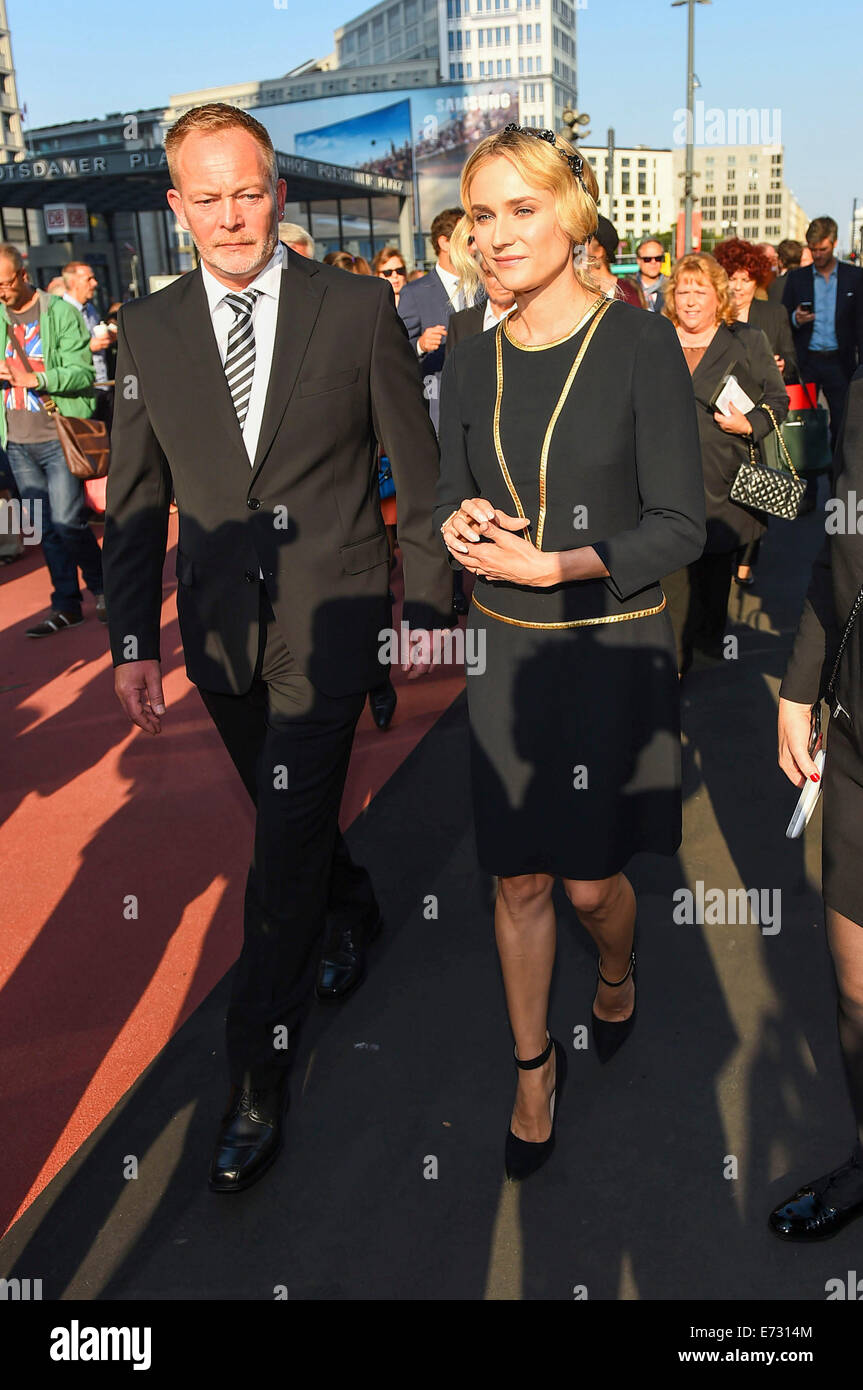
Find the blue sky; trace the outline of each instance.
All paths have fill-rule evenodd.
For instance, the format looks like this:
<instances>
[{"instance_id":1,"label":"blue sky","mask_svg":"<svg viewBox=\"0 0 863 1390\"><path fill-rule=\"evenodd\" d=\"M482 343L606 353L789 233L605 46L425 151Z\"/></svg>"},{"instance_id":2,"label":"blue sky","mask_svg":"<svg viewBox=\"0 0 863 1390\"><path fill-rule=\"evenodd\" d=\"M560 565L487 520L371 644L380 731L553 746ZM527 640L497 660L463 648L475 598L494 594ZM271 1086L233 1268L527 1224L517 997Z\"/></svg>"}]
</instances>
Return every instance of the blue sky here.
<instances>
[{"instance_id":1,"label":"blue sky","mask_svg":"<svg viewBox=\"0 0 863 1390\"><path fill-rule=\"evenodd\" d=\"M74 7L52 0L7 0L20 99L27 104L29 123L38 125L166 104L172 93L236 81L278 76L306 59L331 52L333 28L360 12L363 0L319 0L314 4L277 0L149 0L146 6L106 5L103 0L76 0ZM696 70L702 86L696 95L708 108L780 111L787 181L810 217L830 212L840 224L840 242L846 244L853 197L863 201L863 154L859 108L861 34L859 0L835 0L824 10L798 0L715 0L696 9ZM685 102L686 9L672 9L668 0L590 0L578 10L579 105L591 115L591 143L605 144L607 127L614 126L618 145L637 143L667 147L673 143L675 113Z\"/></svg>"}]
</instances>

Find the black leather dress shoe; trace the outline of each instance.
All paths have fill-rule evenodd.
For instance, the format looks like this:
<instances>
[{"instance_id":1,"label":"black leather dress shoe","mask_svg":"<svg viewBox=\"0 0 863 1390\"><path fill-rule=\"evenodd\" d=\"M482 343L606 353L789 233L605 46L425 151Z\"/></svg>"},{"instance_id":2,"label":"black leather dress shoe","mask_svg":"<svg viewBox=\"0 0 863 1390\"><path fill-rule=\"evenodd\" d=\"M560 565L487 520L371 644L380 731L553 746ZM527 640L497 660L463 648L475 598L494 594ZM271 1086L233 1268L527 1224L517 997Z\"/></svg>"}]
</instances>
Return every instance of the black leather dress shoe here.
<instances>
[{"instance_id":1,"label":"black leather dress shoe","mask_svg":"<svg viewBox=\"0 0 863 1390\"><path fill-rule=\"evenodd\" d=\"M369 704L374 721L379 730L386 730L389 726L397 705L397 692L388 678L383 684L369 692Z\"/></svg>"},{"instance_id":2,"label":"black leather dress shoe","mask_svg":"<svg viewBox=\"0 0 863 1390\"><path fill-rule=\"evenodd\" d=\"M287 1072L279 1082L264 1088L254 1088L252 1075L246 1074L241 1085L232 1088L210 1168L209 1187L213 1192L235 1192L250 1187L268 1170L280 1151L283 1138L283 1113L287 1096Z\"/></svg>"},{"instance_id":3,"label":"black leather dress shoe","mask_svg":"<svg viewBox=\"0 0 863 1390\"><path fill-rule=\"evenodd\" d=\"M769 1229L782 1240L808 1242L826 1239L835 1235L851 1221L863 1214L863 1168L856 1154L839 1168L800 1189L790 1198L772 1211L768 1220Z\"/></svg>"},{"instance_id":4,"label":"black leather dress shoe","mask_svg":"<svg viewBox=\"0 0 863 1390\"><path fill-rule=\"evenodd\" d=\"M315 990L317 998L323 1002L340 1002L349 996L363 980L366 969L366 948L380 933L383 923L379 913L371 927L354 925L346 928L330 940L318 968Z\"/></svg>"}]
</instances>

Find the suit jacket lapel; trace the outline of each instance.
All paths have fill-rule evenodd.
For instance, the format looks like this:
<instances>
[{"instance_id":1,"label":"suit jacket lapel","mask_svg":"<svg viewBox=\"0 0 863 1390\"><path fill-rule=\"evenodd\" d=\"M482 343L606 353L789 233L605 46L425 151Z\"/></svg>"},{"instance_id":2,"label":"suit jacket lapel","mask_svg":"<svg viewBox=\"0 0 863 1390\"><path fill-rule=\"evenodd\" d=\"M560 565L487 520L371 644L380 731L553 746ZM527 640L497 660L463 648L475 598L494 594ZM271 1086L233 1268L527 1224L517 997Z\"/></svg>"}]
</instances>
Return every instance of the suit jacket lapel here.
<instances>
[{"instance_id":1,"label":"suit jacket lapel","mask_svg":"<svg viewBox=\"0 0 863 1390\"><path fill-rule=\"evenodd\" d=\"M248 469L248 458L216 341L208 302L200 267L186 277L186 301L176 321L177 334L185 348L184 356L188 370L197 376L199 384L198 399L204 403L206 423L211 426L214 415L221 437L227 440L243 465Z\"/></svg>"},{"instance_id":2,"label":"suit jacket lapel","mask_svg":"<svg viewBox=\"0 0 863 1390\"><path fill-rule=\"evenodd\" d=\"M324 292L316 286L317 264L287 249L287 262L282 271L273 356L253 472L256 476L272 444L292 394L301 365L322 304Z\"/></svg>"}]
</instances>

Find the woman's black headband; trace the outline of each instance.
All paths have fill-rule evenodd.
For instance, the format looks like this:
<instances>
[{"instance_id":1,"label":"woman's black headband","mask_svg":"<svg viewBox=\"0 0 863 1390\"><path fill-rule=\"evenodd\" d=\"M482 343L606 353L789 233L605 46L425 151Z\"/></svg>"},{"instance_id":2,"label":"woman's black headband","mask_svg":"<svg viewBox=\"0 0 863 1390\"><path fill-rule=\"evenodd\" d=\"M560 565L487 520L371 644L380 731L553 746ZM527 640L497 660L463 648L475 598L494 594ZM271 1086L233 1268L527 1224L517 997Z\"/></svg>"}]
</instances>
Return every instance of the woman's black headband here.
<instances>
[{"instance_id":1,"label":"woman's black headband","mask_svg":"<svg viewBox=\"0 0 863 1390\"><path fill-rule=\"evenodd\" d=\"M569 164L572 172L581 184L583 189L587 192L582 175L584 166L583 159L579 153L570 154L557 145L555 136L553 131L549 129L540 130L533 127L522 127L515 123L510 123L504 127L503 133L517 133L531 136L547 141Z\"/></svg>"}]
</instances>

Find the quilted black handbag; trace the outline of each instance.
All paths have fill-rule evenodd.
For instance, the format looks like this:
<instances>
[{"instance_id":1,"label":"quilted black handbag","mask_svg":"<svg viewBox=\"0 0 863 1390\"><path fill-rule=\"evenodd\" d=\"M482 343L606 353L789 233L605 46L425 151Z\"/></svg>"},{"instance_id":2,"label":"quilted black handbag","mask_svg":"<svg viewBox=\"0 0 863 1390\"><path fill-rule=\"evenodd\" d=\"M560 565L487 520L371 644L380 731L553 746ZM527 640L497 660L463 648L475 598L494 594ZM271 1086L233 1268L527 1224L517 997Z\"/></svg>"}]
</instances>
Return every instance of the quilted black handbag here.
<instances>
[{"instance_id":1,"label":"quilted black handbag","mask_svg":"<svg viewBox=\"0 0 863 1390\"><path fill-rule=\"evenodd\" d=\"M750 461L740 465L729 493L731 499L749 508L762 511L783 519L792 520L798 517L807 486L795 469L771 408L762 402L761 407L770 417L782 455L790 471L769 467L762 463L750 435L749 442Z\"/></svg>"}]
</instances>

